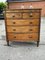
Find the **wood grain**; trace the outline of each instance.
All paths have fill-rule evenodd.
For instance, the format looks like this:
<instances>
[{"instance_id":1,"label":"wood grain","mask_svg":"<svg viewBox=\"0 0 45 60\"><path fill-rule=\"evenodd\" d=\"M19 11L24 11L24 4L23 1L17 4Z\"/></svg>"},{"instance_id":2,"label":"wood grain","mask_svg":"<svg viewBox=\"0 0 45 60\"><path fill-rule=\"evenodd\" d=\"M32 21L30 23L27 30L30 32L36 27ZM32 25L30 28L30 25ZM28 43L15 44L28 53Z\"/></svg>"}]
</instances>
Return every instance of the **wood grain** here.
<instances>
[{"instance_id":1,"label":"wood grain","mask_svg":"<svg viewBox=\"0 0 45 60\"><path fill-rule=\"evenodd\" d=\"M23 13L23 18L39 18L39 13L35 13L29 12L31 13Z\"/></svg>"},{"instance_id":2,"label":"wood grain","mask_svg":"<svg viewBox=\"0 0 45 60\"><path fill-rule=\"evenodd\" d=\"M22 32L20 33L25 33L30 32L28 33L33 32L38 32L38 26L14 26L16 27L11 26L7 26L7 32L13 32L17 33L15 32L19 33Z\"/></svg>"},{"instance_id":3,"label":"wood grain","mask_svg":"<svg viewBox=\"0 0 45 60\"><path fill-rule=\"evenodd\" d=\"M7 19L6 21L8 26L9 25L15 25L13 26L20 25L39 25L39 19Z\"/></svg>"},{"instance_id":4,"label":"wood grain","mask_svg":"<svg viewBox=\"0 0 45 60\"><path fill-rule=\"evenodd\" d=\"M24 34L20 34L8 33L8 40L13 41L13 40L16 41L24 41L22 42L27 41L37 41L38 39L38 32L36 35L36 33ZM34 36L34 34L35 34L35 35Z\"/></svg>"},{"instance_id":5,"label":"wood grain","mask_svg":"<svg viewBox=\"0 0 45 60\"><path fill-rule=\"evenodd\" d=\"M11 13L6 13L6 18L21 18L22 16L22 14L21 13L17 13L13 12L14 13L9 12Z\"/></svg>"}]
</instances>

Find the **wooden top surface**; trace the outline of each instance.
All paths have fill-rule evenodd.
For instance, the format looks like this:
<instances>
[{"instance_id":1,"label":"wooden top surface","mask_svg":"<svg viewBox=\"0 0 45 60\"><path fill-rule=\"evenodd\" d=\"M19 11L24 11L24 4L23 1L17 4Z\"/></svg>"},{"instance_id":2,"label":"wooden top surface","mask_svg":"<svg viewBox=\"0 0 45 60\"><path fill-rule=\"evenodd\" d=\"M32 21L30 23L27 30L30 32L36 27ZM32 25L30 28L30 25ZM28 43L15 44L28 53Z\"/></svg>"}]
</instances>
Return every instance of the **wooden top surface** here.
<instances>
[{"instance_id":1,"label":"wooden top surface","mask_svg":"<svg viewBox=\"0 0 45 60\"><path fill-rule=\"evenodd\" d=\"M9 11L12 10L10 11L21 10L42 10L42 8L31 8L27 9L5 9Z\"/></svg>"}]
</instances>

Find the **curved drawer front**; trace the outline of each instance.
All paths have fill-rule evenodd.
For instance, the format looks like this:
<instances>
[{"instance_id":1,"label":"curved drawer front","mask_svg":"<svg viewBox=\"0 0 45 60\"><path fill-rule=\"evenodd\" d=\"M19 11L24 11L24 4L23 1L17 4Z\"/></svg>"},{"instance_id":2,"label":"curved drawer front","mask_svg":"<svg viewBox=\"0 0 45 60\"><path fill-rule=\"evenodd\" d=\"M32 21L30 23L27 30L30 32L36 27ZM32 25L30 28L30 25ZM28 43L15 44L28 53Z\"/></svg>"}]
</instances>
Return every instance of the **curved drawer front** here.
<instances>
[{"instance_id":1,"label":"curved drawer front","mask_svg":"<svg viewBox=\"0 0 45 60\"><path fill-rule=\"evenodd\" d=\"M38 32L38 26L14 26L16 27L11 26L7 26L7 32L11 32L20 33L25 33L30 32L28 33L33 32Z\"/></svg>"},{"instance_id":2,"label":"curved drawer front","mask_svg":"<svg viewBox=\"0 0 45 60\"><path fill-rule=\"evenodd\" d=\"M21 13L17 13L13 12L15 13L10 12L8 13L6 13L6 18L13 18L11 19L16 18L21 18L22 16L22 14Z\"/></svg>"},{"instance_id":3,"label":"curved drawer front","mask_svg":"<svg viewBox=\"0 0 45 60\"><path fill-rule=\"evenodd\" d=\"M12 19L7 19L6 21L7 25L16 25L14 26L19 25L39 25L39 19L25 19L27 20L23 19L18 20L20 19L16 20Z\"/></svg>"},{"instance_id":4,"label":"curved drawer front","mask_svg":"<svg viewBox=\"0 0 45 60\"><path fill-rule=\"evenodd\" d=\"M39 13L34 12L36 13L34 13L31 12L27 13L23 13L23 18L39 18Z\"/></svg>"},{"instance_id":5,"label":"curved drawer front","mask_svg":"<svg viewBox=\"0 0 45 60\"><path fill-rule=\"evenodd\" d=\"M28 34L20 34L8 33L8 39L10 40L21 41L32 41L30 40L34 41L37 41L38 39L38 33L34 33ZM34 36L34 34L35 34L35 35Z\"/></svg>"}]
</instances>

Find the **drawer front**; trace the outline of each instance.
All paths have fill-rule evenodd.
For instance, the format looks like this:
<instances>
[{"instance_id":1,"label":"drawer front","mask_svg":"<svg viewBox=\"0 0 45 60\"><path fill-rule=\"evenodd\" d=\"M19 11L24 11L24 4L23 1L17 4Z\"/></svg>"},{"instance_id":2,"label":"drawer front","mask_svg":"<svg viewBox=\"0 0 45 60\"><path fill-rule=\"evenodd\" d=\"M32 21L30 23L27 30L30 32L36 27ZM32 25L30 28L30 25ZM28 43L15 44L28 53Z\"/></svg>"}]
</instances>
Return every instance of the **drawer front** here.
<instances>
[{"instance_id":1,"label":"drawer front","mask_svg":"<svg viewBox=\"0 0 45 60\"><path fill-rule=\"evenodd\" d=\"M6 19L7 25L16 25L14 26L19 25L39 25L39 19L28 19L26 20L24 19L20 20L22 19L18 20L20 19L16 20L12 19L8 19L7 20Z\"/></svg>"},{"instance_id":2,"label":"drawer front","mask_svg":"<svg viewBox=\"0 0 45 60\"><path fill-rule=\"evenodd\" d=\"M32 13L23 13L23 18L39 18L39 13L34 13L30 12Z\"/></svg>"},{"instance_id":3,"label":"drawer front","mask_svg":"<svg viewBox=\"0 0 45 60\"><path fill-rule=\"evenodd\" d=\"M28 34L20 34L8 33L8 40L12 40L19 41L34 41L32 40L37 41L38 39L38 33L34 33Z\"/></svg>"},{"instance_id":4,"label":"drawer front","mask_svg":"<svg viewBox=\"0 0 45 60\"><path fill-rule=\"evenodd\" d=\"M26 33L29 32L27 33L34 32L38 32L38 26L14 26L16 27L11 26L7 26L7 32L11 32L20 33Z\"/></svg>"},{"instance_id":5,"label":"drawer front","mask_svg":"<svg viewBox=\"0 0 45 60\"><path fill-rule=\"evenodd\" d=\"M22 14L20 13L14 13L8 12L10 13L6 13L6 18L21 18L22 16Z\"/></svg>"}]
</instances>

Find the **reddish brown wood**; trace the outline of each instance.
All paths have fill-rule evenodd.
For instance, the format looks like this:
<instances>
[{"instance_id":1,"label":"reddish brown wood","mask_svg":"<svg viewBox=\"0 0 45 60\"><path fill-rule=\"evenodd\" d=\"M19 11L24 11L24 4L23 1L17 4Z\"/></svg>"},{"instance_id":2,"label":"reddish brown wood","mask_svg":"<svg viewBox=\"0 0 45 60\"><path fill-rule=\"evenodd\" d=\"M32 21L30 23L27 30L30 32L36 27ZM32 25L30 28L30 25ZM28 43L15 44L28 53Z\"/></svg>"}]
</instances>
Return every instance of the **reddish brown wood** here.
<instances>
[{"instance_id":1,"label":"reddish brown wood","mask_svg":"<svg viewBox=\"0 0 45 60\"><path fill-rule=\"evenodd\" d=\"M9 41L30 42L30 41L34 41L37 42L37 47L39 45L39 41L40 41L40 21L42 20L40 18L41 18L41 9L14 9L14 10L8 9L8 10L6 10L6 19L5 19L5 23L6 23L6 36L7 36L7 45L9 45ZM31 17L29 16L31 12L33 16ZM19 14L22 14L18 16L18 12ZM14 17L11 16L14 14ZM15 16L18 16L18 17L15 18ZM24 16L24 14L26 15ZM18 10L19 10L19 11ZM16 14L15 13L16 13ZM8 15L9 15L9 16ZM20 16L21 16L21 17ZM20 18L19 17L20 17ZM19 19L18 19L19 18Z\"/></svg>"}]
</instances>

